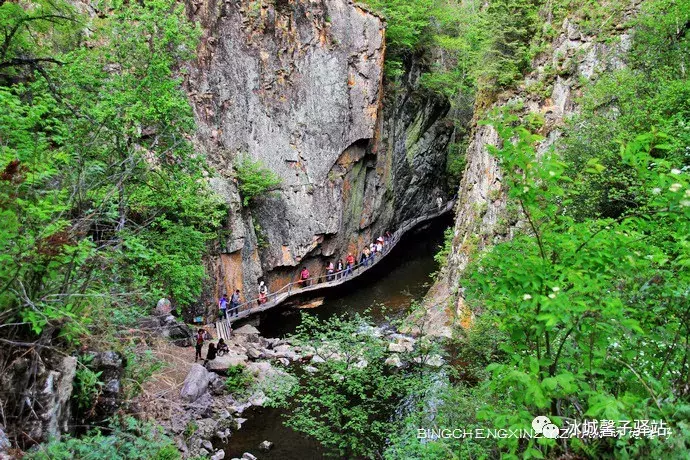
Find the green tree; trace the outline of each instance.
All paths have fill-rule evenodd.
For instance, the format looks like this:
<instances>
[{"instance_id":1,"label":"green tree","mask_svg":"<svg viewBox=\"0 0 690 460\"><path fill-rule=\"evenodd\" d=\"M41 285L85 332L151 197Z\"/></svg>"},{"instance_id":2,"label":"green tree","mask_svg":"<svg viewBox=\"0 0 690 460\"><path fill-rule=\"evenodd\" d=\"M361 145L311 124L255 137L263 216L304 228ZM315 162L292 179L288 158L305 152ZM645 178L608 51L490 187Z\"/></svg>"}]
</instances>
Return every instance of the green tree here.
<instances>
[{"instance_id":1,"label":"green tree","mask_svg":"<svg viewBox=\"0 0 690 460\"><path fill-rule=\"evenodd\" d=\"M351 319L336 316L326 321L305 314L293 342L304 350L308 350L323 359L316 372L304 375L289 402L291 411L287 418L287 425L312 437L340 456L364 456L372 458L383 450L385 441L398 427L391 417L404 399L423 390L428 383L423 365L413 365L409 369L397 371L385 363L388 354L388 341L373 334L372 327L364 318L357 316ZM403 353L400 359L425 362L431 350L421 347L412 353Z\"/></svg>"},{"instance_id":2,"label":"green tree","mask_svg":"<svg viewBox=\"0 0 690 460\"><path fill-rule=\"evenodd\" d=\"M499 244L476 260L463 281L468 301L486 315L510 338L501 346L509 361L490 365L489 387L496 394L506 395L512 402L503 408L487 408L480 416L500 427L527 428L535 414L549 413L559 426L566 419L664 419L682 430L684 415L672 416L675 407L684 407L678 386L689 374L684 364L690 350L678 346L678 338L687 331L689 316L686 294L690 288L688 240L690 233L690 204L687 175L655 153L669 148L668 136L658 133L643 134L619 148L620 162L630 167L642 189L651 191L644 205L615 219L589 219L579 223L564 212L571 202L563 186L586 176L605 173L602 166L592 161L576 178L564 175L566 165L551 153L538 158L534 146L540 138L515 125L517 117L505 114L494 123L504 145L491 151L500 159L510 197L520 205L529 230L509 242ZM674 454L686 448L684 442L668 438L660 440L622 441L615 445L616 451L648 455ZM521 446L514 440L501 440L502 448L540 458L557 443L544 439ZM576 451L587 452L581 440L573 440L570 447Z\"/></svg>"}]
</instances>

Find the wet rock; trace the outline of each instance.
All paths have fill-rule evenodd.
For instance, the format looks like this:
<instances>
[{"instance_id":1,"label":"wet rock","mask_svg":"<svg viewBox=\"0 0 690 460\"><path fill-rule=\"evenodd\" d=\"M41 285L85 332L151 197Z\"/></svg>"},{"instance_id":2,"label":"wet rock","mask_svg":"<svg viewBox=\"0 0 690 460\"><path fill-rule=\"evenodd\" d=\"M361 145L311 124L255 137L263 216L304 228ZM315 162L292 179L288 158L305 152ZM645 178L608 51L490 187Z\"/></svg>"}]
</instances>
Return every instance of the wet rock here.
<instances>
[{"instance_id":1,"label":"wet rock","mask_svg":"<svg viewBox=\"0 0 690 460\"><path fill-rule=\"evenodd\" d=\"M228 429L224 430L216 431L215 436L219 439L224 443L227 443L231 435L231 430Z\"/></svg>"},{"instance_id":2,"label":"wet rock","mask_svg":"<svg viewBox=\"0 0 690 460\"><path fill-rule=\"evenodd\" d=\"M258 448L260 451L267 452L272 448L274 444L266 439L259 444Z\"/></svg>"},{"instance_id":3,"label":"wet rock","mask_svg":"<svg viewBox=\"0 0 690 460\"><path fill-rule=\"evenodd\" d=\"M303 370L309 373L314 373L318 372L318 369L316 367L312 366L305 366L304 365Z\"/></svg>"},{"instance_id":4,"label":"wet rock","mask_svg":"<svg viewBox=\"0 0 690 460\"><path fill-rule=\"evenodd\" d=\"M242 459L247 460L257 460L257 457L252 454L248 452L245 452L242 457Z\"/></svg>"},{"instance_id":5,"label":"wet rock","mask_svg":"<svg viewBox=\"0 0 690 460\"><path fill-rule=\"evenodd\" d=\"M210 374L202 365L194 363L191 368L183 384L180 395L185 401L193 402L200 398L207 390L211 378Z\"/></svg>"},{"instance_id":6,"label":"wet rock","mask_svg":"<svg viewBox=\"0 0 690 460\"><path fill-rule=\"evenodd\" d=\"M212 455L210 460L223 460L225 457L225 453L223 449L216 451L216 452L213 456Z\"/></svg>"},{"instance_id":7,"label":"wet rock","mask_svg":"<svg viewBox=\"0 0 690 460\"><path fill-rule=\"evenodd\" d=\"M312 356L311 361L312 363L317 364L324 363L325 361L323 358L317 355L313 355L315 356Z\"/></svg>"},{"instance_id":8,"label":"wet rock","mask_svg":"<svg viewBox=\"0 0 690 460\"><path fill-rule=\"evenodd\" d=\"M213 451L213 447L211 442L208 440L202 440L202 445L208 452L212 452Z\"/></svg>"}]
</instances>

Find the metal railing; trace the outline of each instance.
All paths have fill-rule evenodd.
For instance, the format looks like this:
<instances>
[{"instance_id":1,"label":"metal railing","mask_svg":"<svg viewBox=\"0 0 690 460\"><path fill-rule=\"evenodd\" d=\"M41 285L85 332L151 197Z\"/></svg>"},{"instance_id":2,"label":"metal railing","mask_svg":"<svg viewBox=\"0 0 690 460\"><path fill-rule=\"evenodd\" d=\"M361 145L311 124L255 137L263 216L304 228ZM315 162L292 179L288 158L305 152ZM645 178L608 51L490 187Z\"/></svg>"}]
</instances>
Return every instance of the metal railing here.
<instances>
[{"instance_id":1,"label":"metal railing","mask_svg":"<svg viewBox=\"0 0 690 460\"><path fill-rule=\"evenodd\" d=\"M418 217L405 223L393 233L388 241L383 247L383 252L370 255L371 260L357 262L351 267L329 274L321 275L289 283L273 293L267 294L265 302L259 303L260 297L243 302L233 309L229 306L225 314L225 319L228 326L234 321L244 318L252 314L267 310L278 305L293 295L299 294L340 285L357 277L371 268L387 255L405 233L420 223L442 215L451 210L455 202L455 197L437 212ZM233 312L238 313L233 316Z\"/></svg>"}]
</instances>

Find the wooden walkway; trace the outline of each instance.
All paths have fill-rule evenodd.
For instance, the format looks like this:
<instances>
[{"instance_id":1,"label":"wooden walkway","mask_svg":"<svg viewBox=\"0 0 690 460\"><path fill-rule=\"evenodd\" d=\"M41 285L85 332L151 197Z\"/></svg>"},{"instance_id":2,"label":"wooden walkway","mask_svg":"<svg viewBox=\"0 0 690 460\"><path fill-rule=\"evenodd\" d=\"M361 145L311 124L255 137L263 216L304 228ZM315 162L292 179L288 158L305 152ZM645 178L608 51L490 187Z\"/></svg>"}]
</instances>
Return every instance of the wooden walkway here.
<instances>
[{"instance_id":1,"label":"wooden walkway","mask_svg":"<svg viewBox=\"0 0 690 460\"><path fill-rule=\"evenodd\" d=\"M296 295L332 288L346 283L355 279L380 262L397 244L404 234L421 223L438 217L448 212L453 208L455 200L451 200L445 207L434 213L428 214L406 222L397 230L393 233L387 245L384 246L384 252L375 256L374 260L365 265L361 263L356 263L351 274L345 275L346 270L334 273L332 281L326 281L326 274L308 279L310 286L301 287L298 281L290 283L275 292L268 295L266 303L259 305L258 298L247 301L239 305L239 313L235 316L227 315L226 319L217 321L216 326L218 337L228 341L231 330L231 323L257 313L265 311L281 304L289 298ZM357 254L357 259L362 254Z\"/></svg>"}]
</instances>

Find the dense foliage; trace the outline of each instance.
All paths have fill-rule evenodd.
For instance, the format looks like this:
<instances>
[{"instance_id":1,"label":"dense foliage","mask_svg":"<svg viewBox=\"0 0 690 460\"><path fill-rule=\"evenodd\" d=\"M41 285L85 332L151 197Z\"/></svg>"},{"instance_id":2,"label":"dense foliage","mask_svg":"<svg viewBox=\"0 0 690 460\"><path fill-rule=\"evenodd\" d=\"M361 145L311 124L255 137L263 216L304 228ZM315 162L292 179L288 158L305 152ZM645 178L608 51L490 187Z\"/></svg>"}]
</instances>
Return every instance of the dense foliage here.
<instances>
[{"instance_id":1,"label":"dense foliage","mask_svg":"<svg viewBox=\"0 0 690 460\"><path fill-rule=\"evenodd\" d=\"M99 2L93 15L78 10L72 2L38 0L34 2L0 2L0 235L0 358L4 369L29 359L22 398L2 398L3 423L9 428L31 416L33 396L45 390L35 375L53 355L69 354L79 342L85 347L102 343L128 356L122 395L132 397L156 366L136 345L119 339L122 330L151 309L162 295L171 299L179 309L198 300L205 275L202 258L227 213L224 203L209 190L206 160L193 151L190 140L194 127L191 107L181 86L185 62L193 57L199 30L187 20L181 4L171 0L114 1ZM153 450L142 448L129 429L113 436L97 434L80 441L73 439L49 446L50 458L117 458L113 452L122 451L122 457L149 458L176 451L163 445ZM86 413L101 392L100 375L80 361L75 382L75 407Z\"/></svg>"},{"instance_id":2,"label":"dense foliage","mask_svg":"<svg viewBox=\"0 0 690 460\"><path fill-rule=\"evenodd\" d=\"M683 24L690 24L690 8L686 2L660 0L644 3L640 16L632 21L632 45L626 57L627 66L605 74L584 88L581 111L565 126L564 139L556 148L538 156L536 146L544 139L528 130L529 123L508 109L493 114L488 121L497 130L503 146L490 151L500 160L510 205L519 209L525 227L512 239L475 256L461 281L465 300L479 317L458 351L464 382L446 391L441 399L455 402L441 405L436 420L451 426L529 429L535 415L547 415L561 428L582 420L654 420L666 422L673 432L670 436L548 439L440 439L425 443L400 440L391 450L436 459L454 456L546 458L568 453L591 458L687 458L690 429L690 349L686 338L690 337L689 295L690 291L690 185L688 151L688 80L686 76L690 48ZM414 415L417 424L431 423L422 410ZM476 418L453 407L472 405ZM485 372L477 367L477 363L488 365ZM464 398L462 404L457 403L458 391Z\"/></svg>"},{"instance_id":3,"label":"dense foliage","mask_svg":"<svg viewBox=\"0 0 690 460\"><path fill-rule=\"evenodd\" d=\"M297 334L290 340L321 359L314 370L302 376L298 384L291 387L292 398L283 398L283 405L291 409L287 419L287 425L316 439L336 455L346 458L363 456L374 458L382 451L388 438L397 429L397 422L392 416L407 398L412 398L430 385L429 373L423 364L438 350L431 342L412 351L399 354L401 361L422 363L399 370L387 362L389 342L378 334L367 320L360 316L349 318L335 316L323 322L311 315L303 315Z\"/></svg>"},{"instance_id":4,"label":"dense foliage","mask_svg":"<svg viewBox=\"0 0 690 460\"><path fill-rule=\"evenodd\" d=\"M171 439L164 435L160 429L151 424L140 422L130 417L118 422L114 422L106 434L97 429L84 436L77 438L65 435L61 440L52 441L46 445L38 446L33 450L27 453L23 458L30 460L110 459L115 460L179 460L181 456Z\"/></svg>"},{"instance_id":5,"label":"dense foliage","mask_svg":"<svg viewBox=\"0 0 690 460\"><path fill-rule=\"evenodd\" d=\"M194 125L190 107L180 87L180 63L192 57L197 31L184 18L181 6L167 0L156 0L138 3L111 3L109 15L90 19L58 1L23 4L5 2L0 7L4 37L0 67L0 99L3 110L0 114L0 200L2 211L0 234L0 304L2 321L29 325L37 335L50 325L57 325L66 339L75 340L91 318L115 307L121 310L149 305L161 295L169 296L181 307L197 299L205 273L200 261L208 240L224 218L225 210L207 187L205 160L193 153L188 137Z\"/></svg>"}]
</instances>

